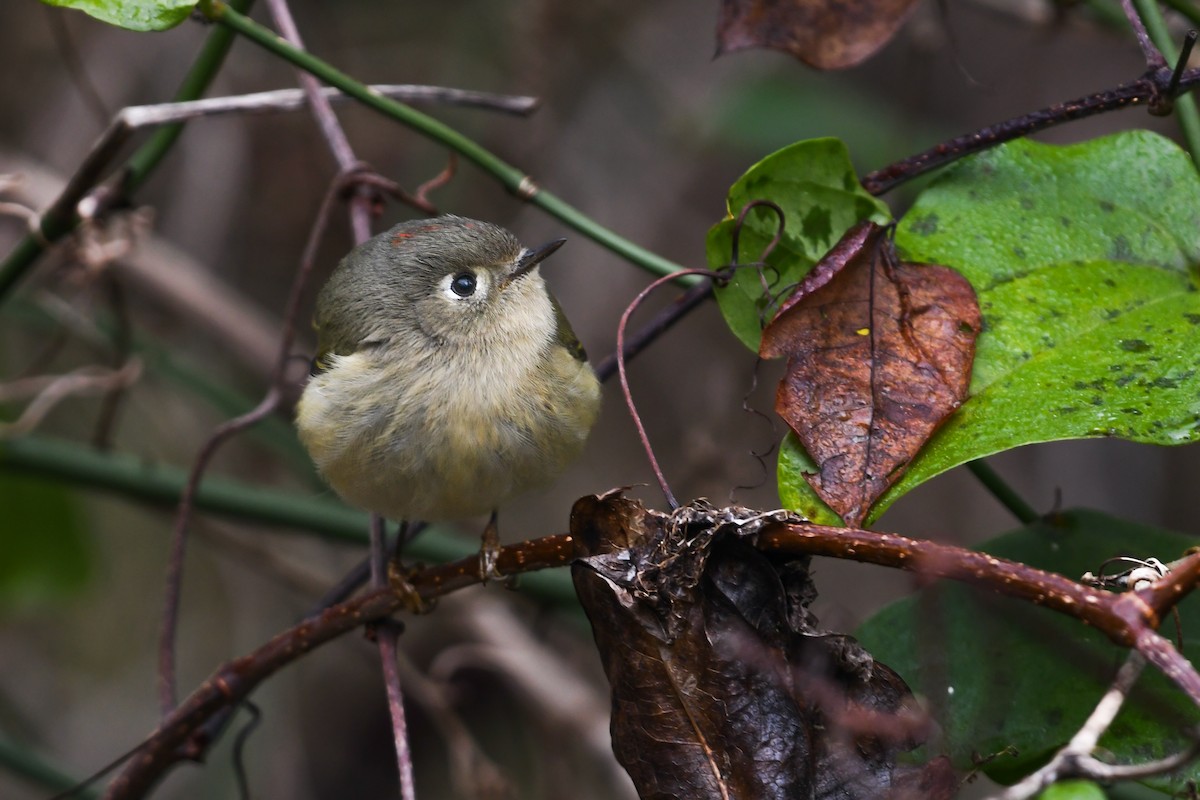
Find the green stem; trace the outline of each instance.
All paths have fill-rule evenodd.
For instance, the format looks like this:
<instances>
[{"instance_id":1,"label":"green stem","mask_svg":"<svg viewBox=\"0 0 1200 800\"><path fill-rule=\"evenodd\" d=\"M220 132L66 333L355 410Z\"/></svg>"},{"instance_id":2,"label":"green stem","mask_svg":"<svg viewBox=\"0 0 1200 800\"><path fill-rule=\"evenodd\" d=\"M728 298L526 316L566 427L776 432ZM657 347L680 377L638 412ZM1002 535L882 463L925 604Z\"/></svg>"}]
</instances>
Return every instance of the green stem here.
<instances>
[{"instance_id":1,"label":"green stem","mask_svg":"<svg viewBox=\"0 0 1200 800\"><path fill-rule=\"evenodd\" d=\"M1042 517L983 460L977 460L966 463L968 468L992 494L1005 507L1023 524L1028 525L1038 520Z\"/></svg>"},{"instance_id":2,"label":"green stem","mask_svg":"<svg viewBox=\"0 0 1200 800\"><path fill-rule=\"evenodd\" d=\"M61 197L42 215L38 232L26 235L0 264L0 298L5 297L32 266L48 244L58 240L75 229L78 223L75 207L80 197ZM218 27L208 37L201 51L173 98L177 102L197 99L201 96L221 65L234 39L231 31ZM120 191L126 196L144 183L174 143L182 129L183 123L162 127L128 159L122 171ZM232 5L244 11L251 5L252 0L231 0Z\"/></svg>"},{"instance_id":3,"label":"green stem","mask_svg":"<svg viewBox=\"0 0 1200 800\"><path fill-rule=\"evenodd\" d=\"M1163 3L1170 8L1183 16L1194 26L1200 26L1200 9L1195 6L1191 0L1163 0Z\"/></svg>"},{"instance_id":4,"label":"green stem","mask_svg":"<svg viewBox=\"0 0 1200 800\"><path fill-rule=\"evenodd\" d=\"M188 476L185 469L155 464L132 455L98 451L69 442L34 435L0 441L0 472L14 471L114 494L171 508L177 504ZM367 543L368 515L331 500L242 484L228 479L205 478L195 496L195 508L248 522L280 526L347 542ZM431 526L405 548L406 557L440 563L462 558L472 553L472 546L445 527ZM553 603L575 604L574 593L569 576L560 571L546 571L521 577L521 586Z\"/></svg>"},{"instance_id":5,"label":"green stem","mask_svg":"<svg viewBox=\"0 0 1200 800\"><path fill-rule=\"evenodd\" d=\"M1174 67L1179 58L1179 51L1173 40L1157 0L1133 0L1133 4L1154 44L1162 54L1170 66ZM1200 113L1193 95L1188 94L1175 98L1175 111L1184 138L1194 162L1200 168Z\"/></svg>"},{"instance_id":6,"label":"green stem","mask_svg":"<svg viewBox=\"0 0 1200 800\"><path fill-rule=\"evenodd\" d=\"M264 48L373 109L444 145L475 164L515 195L539 207L566 224L647 271L660 275L667 275L682 270L681 266L631 242L599 224L565 201L537 186L527 174L506 162L476 142L430 116L377 93L324 61L296 47L219 0L201 0L198 7L205 16L243 35Z\"/></svg>"}]
</instances>

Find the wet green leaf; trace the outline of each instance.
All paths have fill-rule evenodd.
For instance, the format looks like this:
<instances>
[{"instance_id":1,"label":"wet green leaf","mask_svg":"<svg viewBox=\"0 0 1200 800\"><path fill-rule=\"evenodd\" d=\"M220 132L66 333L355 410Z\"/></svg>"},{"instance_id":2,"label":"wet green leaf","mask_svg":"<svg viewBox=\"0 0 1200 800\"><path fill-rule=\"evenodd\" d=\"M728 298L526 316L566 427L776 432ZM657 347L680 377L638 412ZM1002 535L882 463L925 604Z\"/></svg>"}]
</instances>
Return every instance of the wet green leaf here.
<instances>
[{"instance_id":1,"label":"wet green leaf","mask_svg":"<svg viewBox=\"0 0 1200 800\"><path fill-rule=\"evenodd\" d=\"M777 472L778 490L782 507L796 511L812 522L819 524L840 527L844 525L842 518L823 501L804 477L804 473L814 473L820 470L793 432L789 432L780 447Z\"/></svg>"},{"instance_id":2,"label":"wet green leaf","mask_svg":"<svg viewBox=\"0 0 1200 800\"><path fill-rule=\"evenodd\" d=\"M944 732L944 749L958 768L971 768L973 755L998 755L983 768L994 779L1010 783L1037 767L1076 732L1111 681L1126 652L1110 644L1102 634L1065 615L952 582L940 582L878 612L855 633L874 656L899 672L918 694L924 694ZM1172 561L1195 543L1194 537L1123 521L1097 512L1076 510L1004 535L984 544L984 551L1076 578L1086 571L1099 572L1104 559L1121 554ZM1189 742L1184 730L1200 721L1200 711L1152 667L1143 674L1129 700L1100 745L1118 763L1138 763L1172 754ZM1180 605L1185 655L1195 663L1200 656L1200 599L1193 596ZM1186 780L1200 778L1200 767L1193 765L1174 777L1150 780L1155 787L1181 789ZM1174 636L1174 623L1168 620L1163 633Z\"/></svg>"},{"instance_id":3,"label":"wet green leaf","mask_svg":"<svg viewBox=\"0 0 1200 800\"><path fill-rule=\"evenodd\" d=\"M1038 800L1106 800L1107 796L1102 788L1094 782L1079 780L1070 780L1052 785L1038 795Z\"/></svg>"},{"instance_id":4,"label":"wet green leaf","mask_svg":"<svg viewBox=\"0 0 1200 800\"><path fill-rule=\"evenodd\" d=\"M159 31L169 29L183 22L197 5L198 0L41 0L49 5L76 9L104 22L133 31Z\"/></svg>"},{"instance_id":5,"label":"wet green leaf","mask_svg":"<svg viewBox=\"0 0 1200 800\"><path fill-rule=\"evenodd\" d=\"M985 327L978 340L970 398L945 424L871 513L875 519L898 497L937 474L967 461L1025 444L1072 438L1108 436L1167 446L1200 440L1200 179L1186 152L1153 133L1134 131L1064 148L1020 140L963 162L923 193L899 225L896 240L905 259L949 265L968 277L978 294Z\"/></svg>"},{"instance_id":6,"label":"wet green leaf","mask_svg":"<svg viewBox=\"0 0 1200 800\"><path fill-rule=\"evenodd\" d=\"M884 224L891 219L886 206L863 190L842 141L826 138L801 141L766 157L743 175L730 189L727 200L728 216L709 231L707 242L708 263L714 270L733 263L732 245L736 218L744 206L753 200L768 200L782 207L786 218L782 241L768 259L769 270L762 272L750 268L738 270L729 285L717 291L717 299L727 323L738 338L757 354L762 327L775 310L777 300L781 299L852 225L867 218ZM755 264L776 232L779 220L769 209L759 208L750 211L739 237L737 264ZM770 291L764 294L764 278Z\"/></svg>"}]
</instances>

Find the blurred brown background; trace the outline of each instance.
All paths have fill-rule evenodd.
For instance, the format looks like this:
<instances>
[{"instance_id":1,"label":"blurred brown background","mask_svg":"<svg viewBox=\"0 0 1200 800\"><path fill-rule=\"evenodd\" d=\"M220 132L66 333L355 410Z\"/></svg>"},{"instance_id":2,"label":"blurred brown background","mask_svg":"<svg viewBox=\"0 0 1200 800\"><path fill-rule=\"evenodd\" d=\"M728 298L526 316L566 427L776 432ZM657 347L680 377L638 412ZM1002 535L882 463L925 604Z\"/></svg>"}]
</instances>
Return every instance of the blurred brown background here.
<instances>
[{"instance_id":1,"label":"blurred brown background","mask_svg":"<svg viewBox=\"0 0 1200 800\"><path fill-rule=\"evenodd\" d=\"M926 4L876 58L845 73L818 74L777 53L750 52L713 60L716 3L668 2L306 2L292 4L308 49L368 83L424 83L539 96L542 109L528 120L461 108L431 110L606 226L684 265L703 266L705 231L724 214L724 191L747 167L779 146L812 136L840 136L864 173L957 133L1135 78L1144 68L1132 37L1075 9L1058 14L1041 2ZM138 199L154 217L136 250L115 262L135 329L210 376L255 397L261 393L286 292L334 165L307 112L195 121ZM543 611L495 587L453 598L430 617L413 620L403 641L411 659L412 709L420 797L454 796L451 773L477 775L452 729L463 720L523 797L617 797L631 791L607 759L605 691L586 629L572 613ZM86 530L82 583L0 608L0 734L32 744L73 775L84 776L137 742L155 722L154 654L170 515L109 496L81 492L71 501ZM194 21L162 34L132 34L30 0L0 3L0 173L25 176L7 198L42 205L78 162L115 108L169 100L208 30ZM672 487L679 498L733 499L763 509L777 505L773 482L751 453L774 445L784 431L741 409L754 380L754 358L724 330L714 305L701 308L631 366L633 392ZM366 798L396 795L387 721L374 649L354 635L317 652L254 695L265 716L246 751L257 797ZM179 649L184 687L293 622L361 553L285 532L200 519L189 555ZM1191 491L1200 472L1198 452L1093 440L1028 448L993 459L995 467L1039 509L1084 504L1147 523L1194 531ZM528 243L569 236L546 274L594 360L612 351L619 314L649 277L535 209L528 208L465 163L452 183L433 197L443 210L506 224ZM653 481L614 381L587 455L553 487L502 510L501 532L508 541L565 530L571 501L582 494ZM184 466L222 416L149 368L127 397L115 430L116 449ZM1016 525L970 476L960 471L937 479L898 503L878 527L969 544ZM339 112L359 157L410 188L443 169L443 149L366 110L345 105ZM820 562L818 611L826 625L847 630L912 581L871 566ZM85 319L104 310L102 280L61 247L22 286L22 304L73 308ZM74 337L40 361L49 334L6 310L0 317L2 374L65 372L97 357ZM317 493L304 464L288 463L249 437L223 450L213 470L255 484ZM236 44L210 96L295 86L291 69L245 41ZM228 736L205 769L177 769L158 797L233 796ZM1073 124L1038 138L1064 143L1134 126L1175 134L1173 123L1135 110ZM64 402L39 430L86 440L97 418L97 400L92 396ZM350 245L345 215L338 215L322 250L322 276ZM194 272L217 279L220 292L160 287L159 278ZM750 404L769 412L777 368L763 365ZM0 796L15 798L46 796L0 770ZM19 220L0 217L0 253L24 230ZM215 323L206 303L234 312L232 321ZM414 212L390 206L378 229ZM79 75L94 87L104 115L88 100ZM655 491L643 485L632 492L661 506ZM885 197L899 215L908 194Z\"/></svg>"}]
</instances>

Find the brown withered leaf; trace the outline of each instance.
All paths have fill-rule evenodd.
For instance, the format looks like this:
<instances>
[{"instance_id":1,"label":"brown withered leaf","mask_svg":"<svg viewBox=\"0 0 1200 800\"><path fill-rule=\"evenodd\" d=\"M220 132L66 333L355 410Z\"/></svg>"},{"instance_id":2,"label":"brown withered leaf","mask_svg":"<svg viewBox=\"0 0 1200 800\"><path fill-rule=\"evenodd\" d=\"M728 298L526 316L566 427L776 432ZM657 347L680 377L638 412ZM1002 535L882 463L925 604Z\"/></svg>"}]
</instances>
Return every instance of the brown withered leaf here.
<instances>
[{"instance_id":1,"label":"brown withered leaf","mask_svg":"<svg viewBox=\"0 0 1200 800\"><path fill-rule=\"evenodd\" d=\"M852 638L819 630L807 605L817 596L807 572L808 560L773 561L752 547L756 532L778 522L795 521L785 512L760 513L741 508L715 509L700 501L666 516L616 494L579 499L573 510L571 527L580 555L572 569L576 590L589 618L612 691L613 749L644 800L775 799L940 798L952 795L930 790L929 770L897 769L894 754L914 747L927 719L909 706L911 691L892 670L874 661Z\"/></svg>"},{"instance_id":2,"label":"brown withered leaf","mask_svg":"<svg viewBox=\"0 0 1200 800\"><path fill-rule=\"evenodd\" d=\"M842 69L860 63L889 41L914 7L916 0L722 0L717 33L717 55L758 47L781 50L818 69Z\"/></svg>"},{"instance_id":3,"label":"brown withered leaf","mask_svg":"<svg viewBox=\"0 0 1200 800\"><path fill-rule=\"evenodd\" d=\"M866 221L849 230L834 248L812 269L764 331L759 355L766 358L788 356L787 371L777 391L776 409L798 437L820 471L805 476L819 496L851 526L861 526L872 503L901 476L912 458L938 427L966 398L981 317L974 291L962 275L944 266L899 263L885 228Z\"/></svg>"}]
</instances>

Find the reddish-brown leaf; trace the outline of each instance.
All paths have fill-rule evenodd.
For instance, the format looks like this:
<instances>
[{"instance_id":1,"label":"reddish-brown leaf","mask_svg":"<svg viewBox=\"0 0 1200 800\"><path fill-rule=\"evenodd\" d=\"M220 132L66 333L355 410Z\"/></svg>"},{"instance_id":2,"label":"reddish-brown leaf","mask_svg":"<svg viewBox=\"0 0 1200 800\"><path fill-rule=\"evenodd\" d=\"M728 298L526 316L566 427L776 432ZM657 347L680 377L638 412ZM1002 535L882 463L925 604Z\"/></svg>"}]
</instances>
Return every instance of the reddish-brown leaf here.
<instances>
[{"instance_id":1,"label":"reddish-brown leaf","mask_svg":"<svg viewBox=\"0 0 1200 800\"><path fill-rule=\"evenodd\" d=\"M718 25L718 55L755 47L781 50L818 69L840 69L852 66L868 58L891 38L915 5L915 0L723 0Z\"/></svg>"},{"instance_id":2,"label":"reddish-brown leaf","mask_svg":"<svg viewBox=\"0 0 1200 800\"><path fill-rule=\"evenodd\" d=\"M950 413L966 399L981 317L973 289L957 272L943 266L899 263L885 229L868 221L853 227L808 275L764 331L759 354L767 358L788 356L787 372L777 391L776 409L799 438L820 471L805 476L821 498L851 526L860 526L873 502L900 477L915 454Z\"/></svg>"},{"instance_id":3,"label":"reddish-brown leaf","mask_svg":"<svg viewBox=\"0 0 1200 800\"><path fill-rule=\"evenodd\" d=\"M715 509L699 501L666 516L618 495L579 499L572 512L571 530L581 558L572 566L576 589L590 621L613 695L612 747L644 800L788 800L801 797L817 800L947 799L952 794L929 790L924 772L895 766L895 753L914 747L928 720L912 706L909 689L895 672L876 662L850 637L820 630L807 605L817 596L807 572L808 559L772 560L752 547L756 535L786 511L764 514L741 508Z\"/></svg>"}]
</instances>

